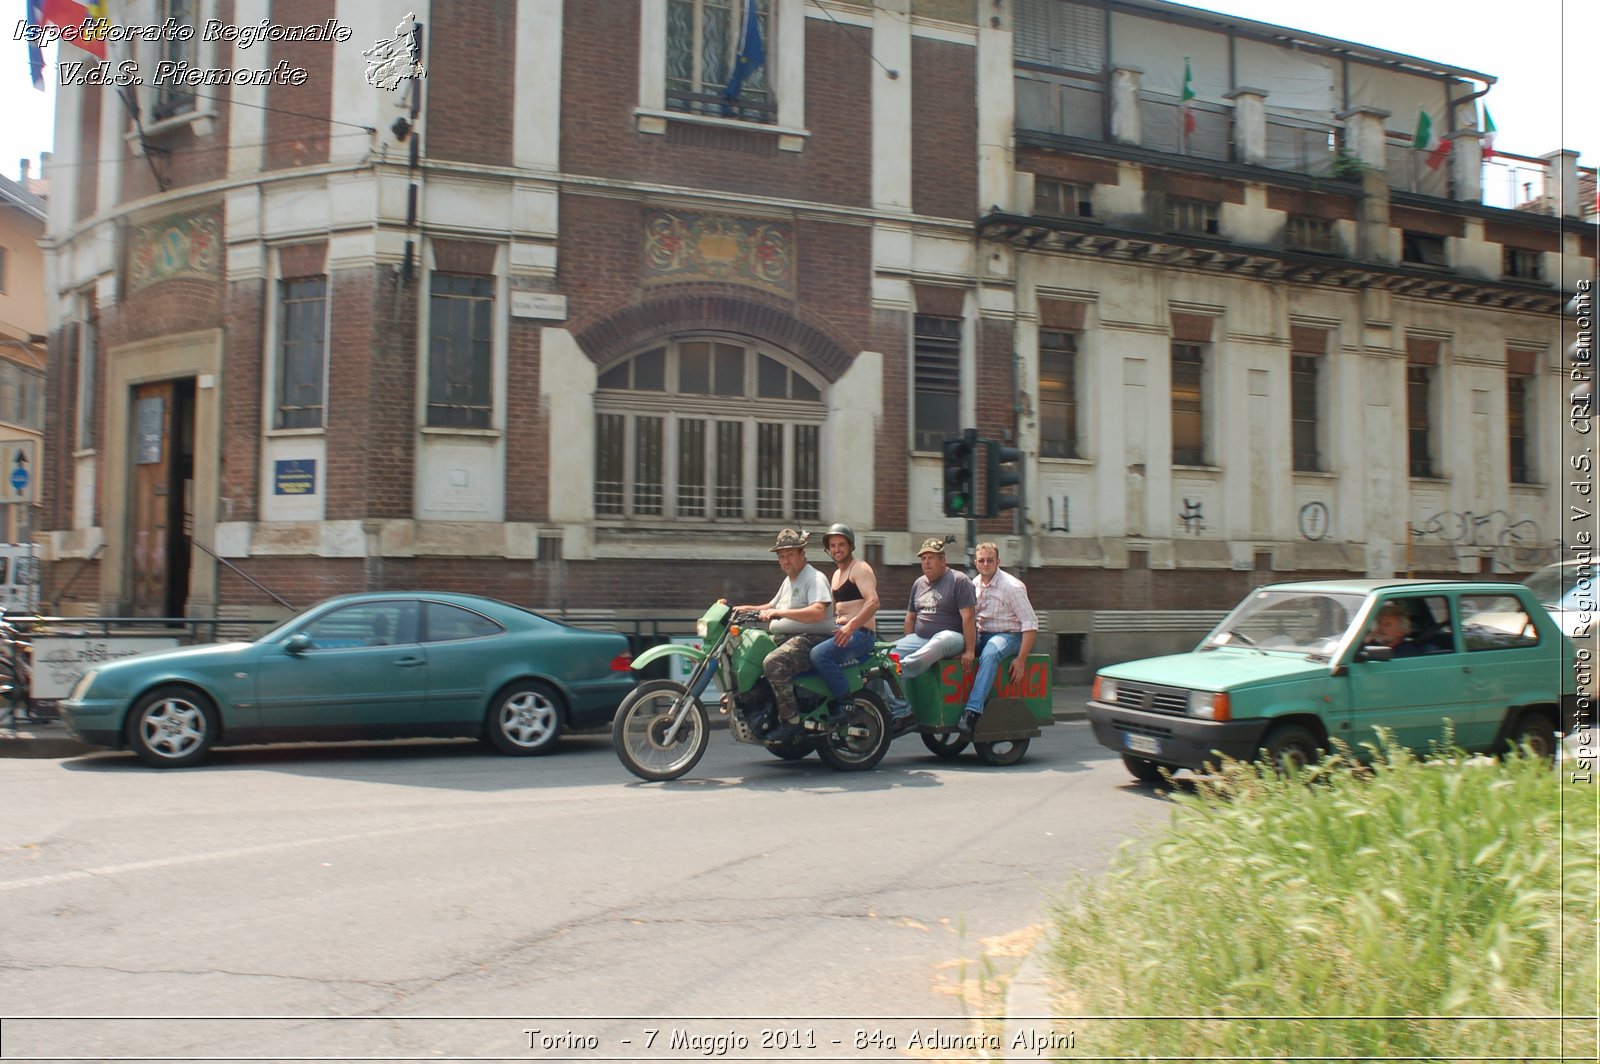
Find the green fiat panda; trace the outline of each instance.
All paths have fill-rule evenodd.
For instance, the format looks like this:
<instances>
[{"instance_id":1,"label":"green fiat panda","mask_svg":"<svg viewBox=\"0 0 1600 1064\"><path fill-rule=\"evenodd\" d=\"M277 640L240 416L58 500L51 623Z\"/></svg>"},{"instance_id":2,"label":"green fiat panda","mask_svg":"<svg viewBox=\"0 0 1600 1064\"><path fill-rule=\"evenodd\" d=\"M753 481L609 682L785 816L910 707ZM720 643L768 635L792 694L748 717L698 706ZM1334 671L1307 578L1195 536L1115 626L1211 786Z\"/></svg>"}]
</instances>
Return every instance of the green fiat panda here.
<instances>
[{"instance_id":1,"label":"green fiat panda","mask_svg":"<svg viewBox=\"0 0 1600 1064\"><path fill-rule=\"evenodd\" d=\"M1312 761L1337 738L1361 755L1381 727L1400 745L1425 753L1451 723L1454 743L1469 751L1494 753L1522 743L1539 756L1553 756L1557 731L1576 700L1574 647L1529 590L1515 583L1402 580L1346 580L1275 584L1256 589L1189 653L1131 661L1099 670L1088 709L1097 740L1121 755L1129 771L1140 781L1159 781L1162 767L1199 769L1227 758Z\"/></svg>"}]
</instances>

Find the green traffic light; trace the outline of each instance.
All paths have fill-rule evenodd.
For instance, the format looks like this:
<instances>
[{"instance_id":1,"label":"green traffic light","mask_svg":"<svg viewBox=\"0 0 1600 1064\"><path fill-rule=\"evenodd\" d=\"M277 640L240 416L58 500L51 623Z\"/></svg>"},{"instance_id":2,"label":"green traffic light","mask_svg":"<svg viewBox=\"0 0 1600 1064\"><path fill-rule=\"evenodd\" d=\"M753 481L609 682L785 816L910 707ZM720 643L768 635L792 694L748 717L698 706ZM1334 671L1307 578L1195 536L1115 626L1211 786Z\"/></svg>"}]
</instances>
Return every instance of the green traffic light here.
<instances>
[{"instance_id":1,"label":"green traffic light","mask_svg":"<svg viewBox=\"0 0 1600 1064\"><path fill-rule=\"evenodd\" d=\"M951 517L971 516L974 484L974 460L976 456L976 439L975 430L968 430L964 436L945 439L942 444L944 465L943 482L944 514Z\"/></svg>"}]
</instances>

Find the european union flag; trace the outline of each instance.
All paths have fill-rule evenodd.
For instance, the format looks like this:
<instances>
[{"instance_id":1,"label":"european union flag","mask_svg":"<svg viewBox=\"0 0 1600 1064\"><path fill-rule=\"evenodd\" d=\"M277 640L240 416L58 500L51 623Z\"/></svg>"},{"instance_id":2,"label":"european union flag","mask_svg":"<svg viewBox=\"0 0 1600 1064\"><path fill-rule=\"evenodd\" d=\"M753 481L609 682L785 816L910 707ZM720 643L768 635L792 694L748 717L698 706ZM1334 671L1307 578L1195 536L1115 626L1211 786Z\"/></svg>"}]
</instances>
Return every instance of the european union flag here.
<instances>
[{"instance_id":1,"label":"european union flag","mask_svg":"<svg viewBox=\"0 0 1600 1064\"><path fill-rule=\"evenodd\" d=\"M44 91L45 87L43 74L44 62L40 45L36 34L42 22L42 0L26 0L26 24L28 28L28 51L30 71L33 86L40 91Z\"/></svg>"},{"instance_id":2,"label":"european union flag","mask_svg":"<svg viewBox=\"0 0 1600 1064\"><path fill-rule=\"evenodd\" d=\"M746 79L765 62L765 52L760 30L760 24L755 0L746 0L743 28L734 69L727 84L724 97L730 103L738 98Z\"/></svg>"}]
</instances>

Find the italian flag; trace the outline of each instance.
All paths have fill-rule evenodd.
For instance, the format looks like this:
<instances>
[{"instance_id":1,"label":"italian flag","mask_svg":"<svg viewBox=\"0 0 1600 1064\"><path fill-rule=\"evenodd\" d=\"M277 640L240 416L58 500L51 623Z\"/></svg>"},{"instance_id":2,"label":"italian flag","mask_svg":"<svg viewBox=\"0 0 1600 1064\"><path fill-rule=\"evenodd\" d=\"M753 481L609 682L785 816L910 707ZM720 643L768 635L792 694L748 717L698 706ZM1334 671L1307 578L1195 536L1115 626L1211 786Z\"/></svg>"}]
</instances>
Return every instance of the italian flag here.
<instances>
[{"instance_id":1,"label":"italian flag","mask_svg":"<svg viewBox=\"0 0 1600 1064\"><path fill-rule=\"evenodd\" d=\"M1413 148L1426 154L1425 162L1430 169L1438 170L1449 154L1449 144L1439 137L1427 112L1420 111L1413 143Z\"/></svg>"},{"instance_id":2,"label":"italian flag","mask_svg":"<svg viewBox=\"0 0 1600 1064\"><path fill-rule=\"evenodd\" d=\"M1192 105L1195 95L1192 86L1192 79L1189 57L1185 56L1185 72L1180 100L1180 110L1182 115L1183 129L1186 136L1194 133L1196 128L1196 121Z\"/></svg>"},{"instance_id":3,"label":"italian flag","mask_svg":"<svg viewBox=\"0 0 1600 1064\"><path fill-rule=\"evenodd\" d=\"M1482 158L1486 161L1492 159L1494 155L1494 144L1496 127L1488 110L1485 106L1483 111Z\"/></svg>"},{"instance_id":4,"label":"italian flag","mask_svg":"<svg viewBox=\"0 0 1600 1064\"><path fill-rule=\"evenodd\" d=\"M46 24L53 24L60 27L80 29L88 19L105 17L106 11L103 3L84 4L71 0L43 0L41 21ZM103 36L90 33L74 36L66 41L104 61L108 57Z\"/></svg>"}]
</instances>

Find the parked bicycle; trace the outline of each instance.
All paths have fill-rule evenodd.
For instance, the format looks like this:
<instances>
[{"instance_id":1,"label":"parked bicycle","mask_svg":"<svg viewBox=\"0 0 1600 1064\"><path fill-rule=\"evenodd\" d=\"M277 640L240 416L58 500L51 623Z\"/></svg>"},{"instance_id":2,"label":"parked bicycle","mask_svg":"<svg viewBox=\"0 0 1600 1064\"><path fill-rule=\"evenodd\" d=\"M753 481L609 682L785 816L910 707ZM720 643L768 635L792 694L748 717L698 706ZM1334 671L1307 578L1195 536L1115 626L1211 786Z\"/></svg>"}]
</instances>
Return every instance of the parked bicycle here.
<instances>
[{"instance_id":1,"label":"parked bicycle","mask_svg":"<svg viewBox=\"0 0 1600 1064\"><path fill-rule=\"evenodd\" d=\"M0 705L3 705L5 722L13 726L18 723L43 723L61 719L54 702L36 700L32 697L33 643L27 634L8 616L5 608L0 607Z\"/></svg>"}]
</instances>

